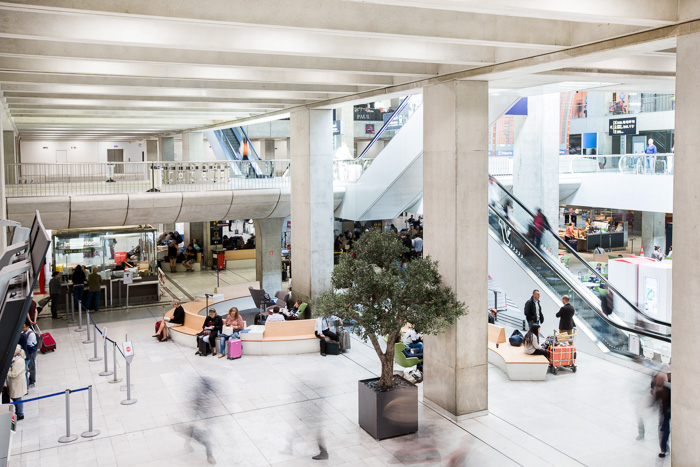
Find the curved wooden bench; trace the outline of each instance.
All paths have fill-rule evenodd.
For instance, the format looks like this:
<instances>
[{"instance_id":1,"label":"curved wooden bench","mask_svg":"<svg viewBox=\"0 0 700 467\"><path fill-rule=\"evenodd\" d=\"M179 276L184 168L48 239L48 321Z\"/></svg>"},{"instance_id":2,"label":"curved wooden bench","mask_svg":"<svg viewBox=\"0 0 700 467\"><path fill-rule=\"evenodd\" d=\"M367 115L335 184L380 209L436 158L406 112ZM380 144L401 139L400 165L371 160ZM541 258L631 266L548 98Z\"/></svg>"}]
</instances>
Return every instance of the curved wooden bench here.
<instances>
[{"instance_id":1,"label":"curved wooden bench","mask_svg":"<svg viewBox=\"0 0 700 467\"><path fill-rule=\"evenodd\" d=\"M513 381L541 381L545 380L549 363L546 357L539 355L534 355L524 354L524 346L516 347L511 346L507 341L505 335L505 328L488 323L488 361L502 370Z\"/></svg>"}]
</instances>

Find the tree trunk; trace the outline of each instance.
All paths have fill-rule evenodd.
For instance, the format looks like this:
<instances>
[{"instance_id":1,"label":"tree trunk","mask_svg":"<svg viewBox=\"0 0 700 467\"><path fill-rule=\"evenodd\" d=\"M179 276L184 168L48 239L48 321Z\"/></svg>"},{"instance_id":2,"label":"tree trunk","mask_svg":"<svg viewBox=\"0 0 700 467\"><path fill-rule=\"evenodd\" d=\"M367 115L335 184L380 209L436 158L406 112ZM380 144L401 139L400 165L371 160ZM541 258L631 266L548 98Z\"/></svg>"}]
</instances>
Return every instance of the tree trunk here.
<instances>
[{"instance_id":1,"label":"tree trunk","mask_svg":"<svg viewBox=\"0 0 700 467\"><path fill-rule=\"evenodd\" d=\"M394 356L394 342L396 338L396 333L390 333L388 336L387 348L385 353L380 358L382 368L380 380L379 384L381 388L389 388L393 387L393 378Z\"/></svg>"}]
</instances>

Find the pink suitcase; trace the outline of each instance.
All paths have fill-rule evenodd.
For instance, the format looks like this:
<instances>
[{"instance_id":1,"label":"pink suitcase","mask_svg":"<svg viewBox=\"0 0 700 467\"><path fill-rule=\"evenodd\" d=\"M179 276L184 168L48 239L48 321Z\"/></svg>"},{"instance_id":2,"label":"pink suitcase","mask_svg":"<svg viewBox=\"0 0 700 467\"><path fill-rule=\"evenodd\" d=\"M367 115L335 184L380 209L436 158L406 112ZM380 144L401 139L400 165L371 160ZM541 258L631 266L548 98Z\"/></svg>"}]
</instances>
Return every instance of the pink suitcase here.
<instances>
[{"instance_id":1,"label":"pink suitcase","mask_svg":"<svg viewBox=\"0 0 700 467\"><path fill-rule=\"evenodd\" d=\"M242 344L240 339L227 339L227 345L228 349L227 352L227 356L228 360L241 358L242 354Z\"/></svg>"}]
</instances>

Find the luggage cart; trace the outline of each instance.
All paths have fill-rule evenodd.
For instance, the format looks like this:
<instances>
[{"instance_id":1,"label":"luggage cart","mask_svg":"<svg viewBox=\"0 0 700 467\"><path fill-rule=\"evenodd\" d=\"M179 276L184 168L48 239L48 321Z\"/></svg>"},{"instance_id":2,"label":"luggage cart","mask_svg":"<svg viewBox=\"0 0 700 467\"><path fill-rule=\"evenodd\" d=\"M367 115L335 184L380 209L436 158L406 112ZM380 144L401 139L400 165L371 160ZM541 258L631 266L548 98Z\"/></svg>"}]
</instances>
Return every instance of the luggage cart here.
<instances>
[{"instance_id":1,"label":"luggage cart","mask_svg":"<svg viewBox=\"0 0 700 467\"><path fill-rule=\"evenodd\" d=\"M574 374L577 370L576 361L576 348L573 344L574 338L578 333L578 329L574 329L571 334L562 334L555 330L554 331L554 338L552 344L549 348L549 353L548 358L550 364L548 370L555 375L556 375L559 368L569 368ZM571 344L569 345L561 345L563 344Z\"/></svg>"}]
</instances>

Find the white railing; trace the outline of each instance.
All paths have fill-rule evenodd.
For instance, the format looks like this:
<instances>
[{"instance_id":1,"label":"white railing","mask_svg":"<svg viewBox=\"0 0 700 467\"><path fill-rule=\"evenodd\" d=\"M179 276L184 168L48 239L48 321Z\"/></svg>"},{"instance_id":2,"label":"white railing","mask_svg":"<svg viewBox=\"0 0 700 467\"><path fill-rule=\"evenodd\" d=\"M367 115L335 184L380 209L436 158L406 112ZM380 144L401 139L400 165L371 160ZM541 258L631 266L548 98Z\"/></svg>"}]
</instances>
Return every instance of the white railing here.
<instances>
[{"instance_id":1,"label":"white railing","mask_svg":"<svg viewBox=\"0 0 700 467\"><path fill-rule=\"evenodd\" d=\"M636 175L649 174L673 174L673 153L650 155L645 154L609 155L563 155L559 157L559 174L610 173L616 173ZM513 156L496 156L488 158L489 174L493 176L513 176Z\"/></svg>"}]
</instances>

